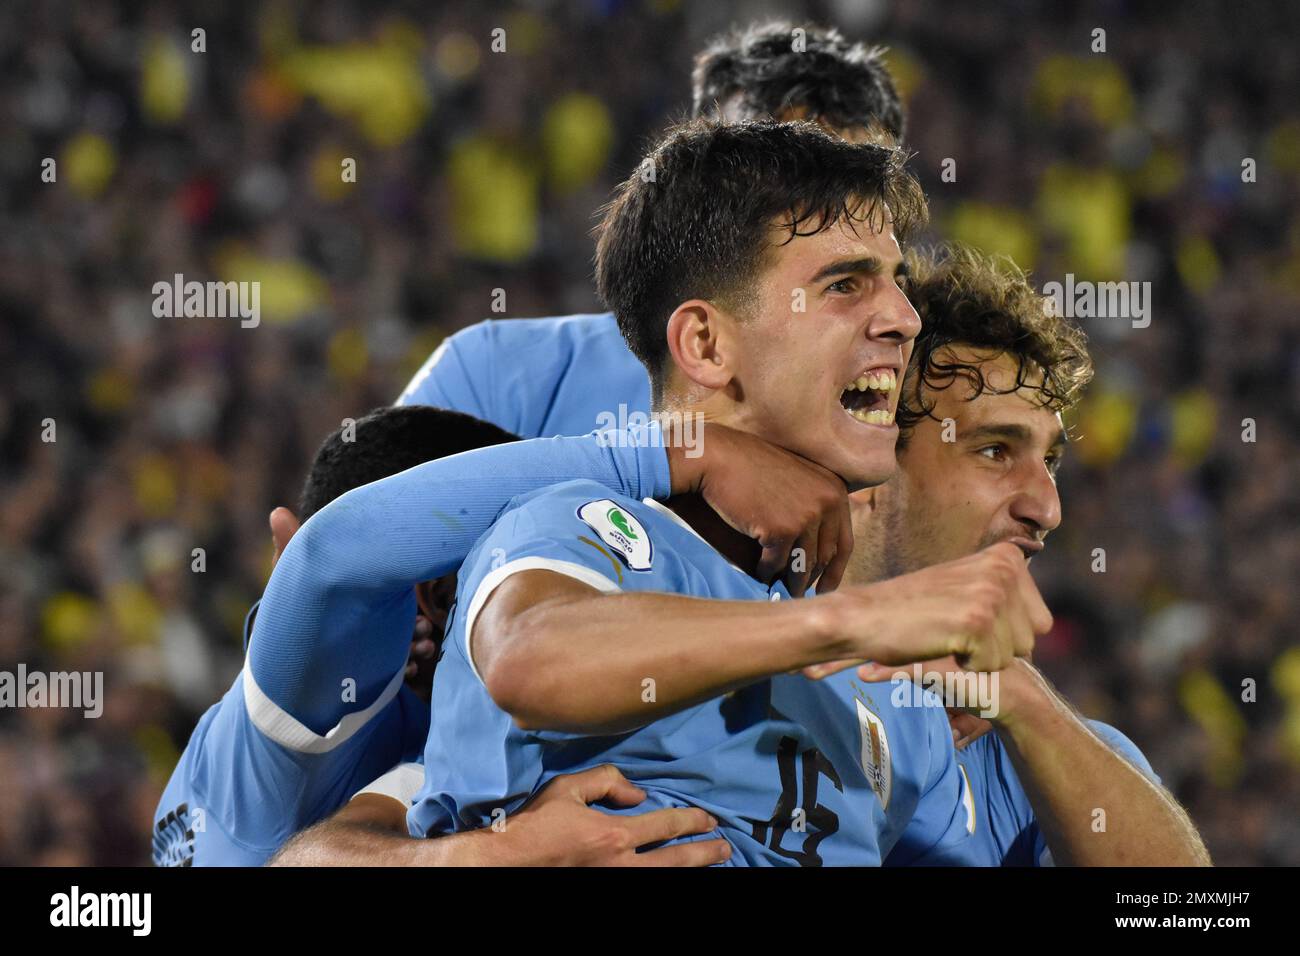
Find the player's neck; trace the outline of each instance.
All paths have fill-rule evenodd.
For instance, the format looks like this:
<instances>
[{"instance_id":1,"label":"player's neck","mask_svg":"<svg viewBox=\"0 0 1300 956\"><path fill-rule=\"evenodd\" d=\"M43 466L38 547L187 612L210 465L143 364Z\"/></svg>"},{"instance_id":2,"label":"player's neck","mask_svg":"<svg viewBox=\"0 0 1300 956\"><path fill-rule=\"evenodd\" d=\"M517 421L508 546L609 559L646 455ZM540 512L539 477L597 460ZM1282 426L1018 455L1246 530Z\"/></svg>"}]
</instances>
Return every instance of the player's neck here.
<instances>
[{"instance_id":1,"label":"player's neck","mask_svg":"<svg viewBox=\"0 0 1300 956\"><path fill-rule=\"evenodd\" d=\"M762 551L759 543L734 530L697 494L674 496L663 502L724 557L749 575L754 576Z\"/></svg>"}]
</instances>

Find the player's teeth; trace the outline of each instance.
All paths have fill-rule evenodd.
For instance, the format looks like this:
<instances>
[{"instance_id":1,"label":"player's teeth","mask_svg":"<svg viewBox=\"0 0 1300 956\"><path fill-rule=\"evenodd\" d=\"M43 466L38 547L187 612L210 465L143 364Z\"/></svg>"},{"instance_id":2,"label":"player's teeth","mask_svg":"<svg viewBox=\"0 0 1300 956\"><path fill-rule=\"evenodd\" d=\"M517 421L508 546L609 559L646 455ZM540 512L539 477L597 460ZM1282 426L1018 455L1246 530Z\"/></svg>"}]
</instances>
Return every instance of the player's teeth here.
<instances>
[{"instance_id":1,"label":"player's teeth","mask_svg":"<svg viewBox=\"0 0 1300 956\"><path fill-rule=\"evenodd\" d=\"M849 412L855 419L863 423L883 426L887 426L893 423L894 417L893 412L887 409L876 409L868 411L861 409Z\"/></svg>"},{"instance_id":2,"label":"player's teeth","mask_svg":"<svg viewBox=\"0 0 1300 956\"><path fill-rule=\"evenodd\" d=\"M854 384L857 390L864 391L868 389L870 385L868 376L860 376Z\"/></svg>"}]
</instances>

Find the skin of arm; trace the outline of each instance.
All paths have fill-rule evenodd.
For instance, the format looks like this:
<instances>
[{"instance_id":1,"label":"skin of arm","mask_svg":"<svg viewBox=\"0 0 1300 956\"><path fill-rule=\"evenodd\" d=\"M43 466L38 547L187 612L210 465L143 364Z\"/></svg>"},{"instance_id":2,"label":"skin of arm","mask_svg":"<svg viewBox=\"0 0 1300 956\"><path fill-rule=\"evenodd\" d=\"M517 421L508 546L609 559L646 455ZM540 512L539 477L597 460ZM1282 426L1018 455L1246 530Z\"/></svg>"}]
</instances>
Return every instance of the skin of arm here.
<instances>
[{"instance_id":1,"label":"skin of arm","mask_svg":"<svg viewBox=\"0 0 1300 956\"><path fill-rule=\"evenodd\" d=\"M298 834L267 864L273 866L547 866L570 865L706 866L723 862L730 857L730 845L722 839L682 843L637 853L639 846L712 831L718 822L702 809L673 807L635 816L615 816L589 807L596 800L627 807L641 803L646 794L609 764L575 774L556 777L498 831L490 827L426 840L408 836L405 804L390 795L363 792L332 817Z\"/></svg>"},{"instance_id":2,"label":"skin of arm","mask_svg":"<svg viewBox=\"0 0 1300 956\"><path fill-rule=\"evenodd\" d=\"M1026 661L1019 660L1001 674L1001 712L993 722L1029 798L1043 835L1058 865L1103 866L1209 866L1211 859L1192 822L1173 797L1091 732L1064 699L1054 691L1043 676ZM1105 831L1093 830L1097 809L1105 810Z\"/></svg>"},{"instance_id":3,"label":"skin of arm","mask_svg":"<svg viewBox=\"0 0 1300 956\"><path fill-rule=\"evenodd\" d=\"M622 733L764 678L821 663L852 658L894 665L958 654L977 669L997 670L1031 649L1034 635L1050 629L1051 618L1027 575L1018 548L1001 543L969 557L873 585L841 588L836 593L801 602L720 601L657 593L603 594L569 577L540 569L512 574L493 591L476 620L470 642L475 664L495 702L523 729L595 734ZM656 681L656 700L642 700L642 681L649 677ZM610 638L625 633L628 620L638 621L634 641Z\"/></svg>"}]
</instances>

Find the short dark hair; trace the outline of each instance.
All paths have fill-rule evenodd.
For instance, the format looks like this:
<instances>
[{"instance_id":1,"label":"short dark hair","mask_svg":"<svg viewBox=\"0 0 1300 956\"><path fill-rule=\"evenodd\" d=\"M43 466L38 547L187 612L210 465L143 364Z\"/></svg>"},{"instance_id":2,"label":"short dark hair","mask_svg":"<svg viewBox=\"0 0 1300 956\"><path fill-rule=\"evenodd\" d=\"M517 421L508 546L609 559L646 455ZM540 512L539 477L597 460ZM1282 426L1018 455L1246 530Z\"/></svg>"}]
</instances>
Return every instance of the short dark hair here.
<instances>
[{"instance_id":1,"label":"short dark hair","mask_svg":"<svg viewBox=\"0 0 1300 956\"><path fill-rule=\"evenodd\" d=\"M1083 331L1047 309L1045 298L1033 288L1027 275L1006 256L992 256L954 242L926 252L908 250L909 273L907 294L922 321L895 417L900 430L899 445L904 446L917 422L932 415L933 405L924 401L922 385L931 391L944 390L960 379L971 385L973 398L990 390L978 365L943 360L936 354L947 345L963 345L1011 356L1018 361L1016 382L998 393L1015 391L1040 372L1043 380L1036 387L1043 406L1061 412L1076 404L1094 372Z\"/></svg>"},{"instance_id":2,"label":"short dark hair","mask_svg":"<svg viewBox=\"0 0 1300 956\"><path fill-rule=\"evenodd\" d=\"M905 113L892 77L881 59L886 50L847 41L836 29L807 24L776 21L748 25L714 39L697 55L693 72L693 115L721 117L725 108L735 100L741 119L777 119L792 110L804 110L804 118L836 129L881 128L900 143L905 131ZM796 51L794 30L803 29L801 48Z\"/></svg>"},{"instance_id":3,"label":"short dark hair","mask_svg":"<svg viewBox=\"0 0 1300 956\"><path fill-rule=\"evenodd\" d=\"M694 120L670 130L635 172L618 187L597 230L596 278L599 294L614 313L628 346L649 372L656 407L660 400L668 358L666 321L680 303L699 297L735 311L744 303L772 245L772 227L787 231L786 242L799 235L814 235L844 219L881 228L887 212L900 239L926 219L927 207L921 188L905 168L906 155L897 148L872 144L853 144L830 135L811 123L748 122L728 124L713 120Z\"/></svg>"},{"instance_id":4,"label":"short dark hair","mask_svg":"<svg viewBox=\"0 0 1300 956\"><path fill-rule=\"evenodd\" d=\"M315 455L300 496L298 518L303 521L338 497L354 488L385 478L426 462L482 447L518 440L516 436L492 424L462 413L429 406L413 405L378 408L357 419L351 427L345 425L326 438Z\"/></svg>"}]
</instances>

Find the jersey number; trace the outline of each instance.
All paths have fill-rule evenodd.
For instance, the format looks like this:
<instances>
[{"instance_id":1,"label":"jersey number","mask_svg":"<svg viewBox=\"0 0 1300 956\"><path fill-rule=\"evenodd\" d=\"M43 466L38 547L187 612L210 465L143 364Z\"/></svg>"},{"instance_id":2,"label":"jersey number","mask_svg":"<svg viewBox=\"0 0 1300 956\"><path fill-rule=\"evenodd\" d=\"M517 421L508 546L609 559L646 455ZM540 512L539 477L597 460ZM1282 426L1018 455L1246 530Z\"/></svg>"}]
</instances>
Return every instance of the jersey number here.
<instances>
[{"instance_id":1,"label":"jersey number","mask_svg":"<svg viewBox=\"0 0 1300 956\"><path fill-rule=\"evenodd\" d=\"M753 824L753 838L784 857L795 860L802 866L821 866L823 862L817 851L819 843L839 829L839 818L832 810L817 803L819 777L825 775L839 791L843 790L841 781L831 762L815 747L799 753L796 738L785 736L779 742L777 755L781 787L781 794L771 818L766 824ZM797 762L801 763L803 788L802 819L805 836L802 846L797 849L787 849L780 844L798 817L796 811L798 788ZM816 832L807 832L815 826Z\"/></svg>"}]
</instances>

